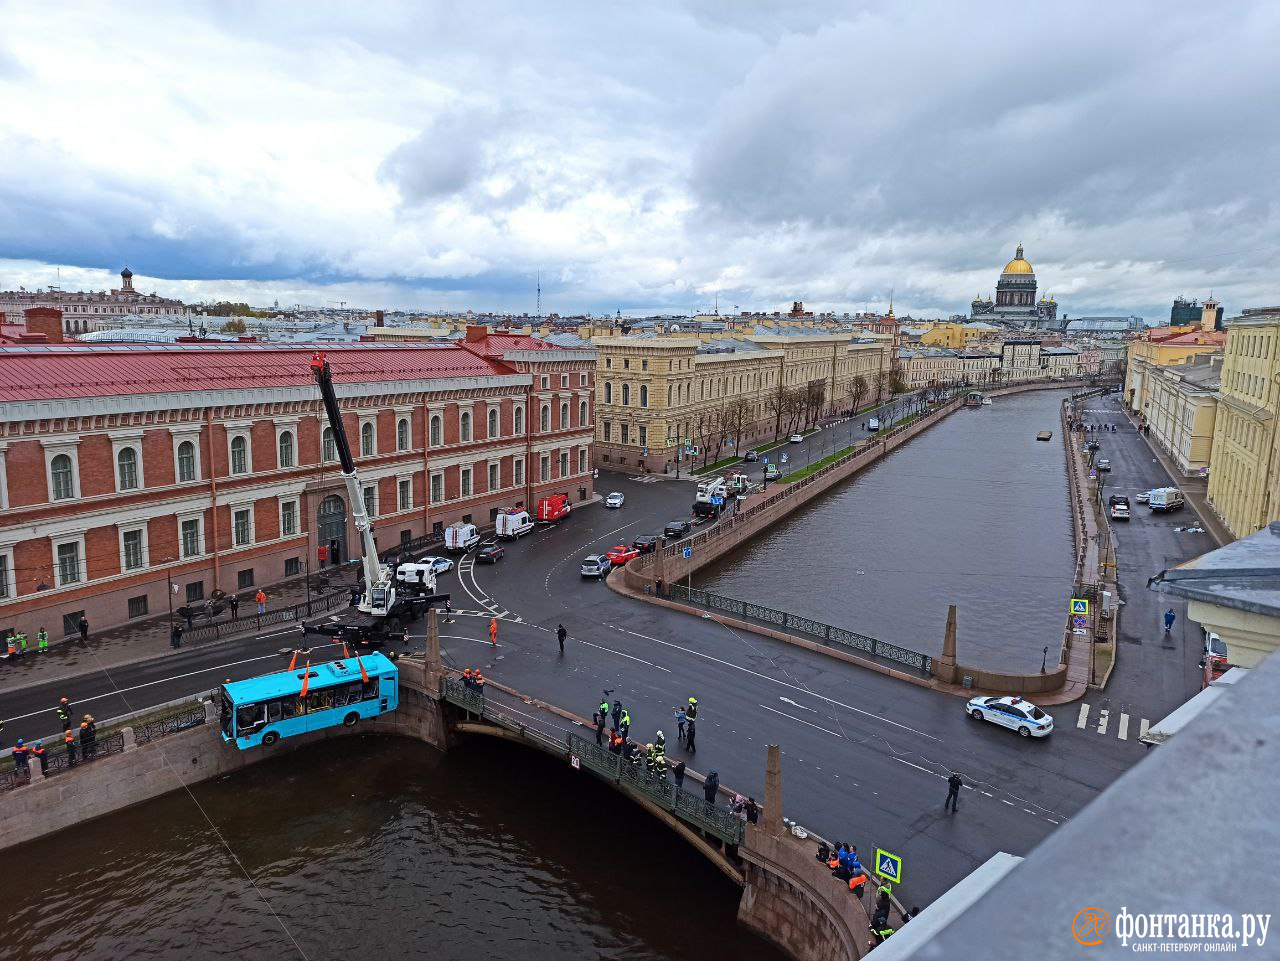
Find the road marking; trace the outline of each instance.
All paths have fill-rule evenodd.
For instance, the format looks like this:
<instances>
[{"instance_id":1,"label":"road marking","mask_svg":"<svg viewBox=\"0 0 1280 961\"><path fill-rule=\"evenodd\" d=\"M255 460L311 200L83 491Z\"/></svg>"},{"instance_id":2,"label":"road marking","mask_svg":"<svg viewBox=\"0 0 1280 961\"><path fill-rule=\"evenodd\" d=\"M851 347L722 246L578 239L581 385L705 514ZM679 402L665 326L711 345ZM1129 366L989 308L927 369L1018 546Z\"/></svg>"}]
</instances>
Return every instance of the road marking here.
<instances>
[{"instance_id":1,"label":"road marking","mask_svg":"<svg viewBox=\"0 0 1280 961\"><path fill-rule=\"evenodd\" d=\"M579 638L578 643L586 645L624 657L655 668L666 673L671 673L670 670L647 660L627 654L623 652L608 648Z\"/></svg>"},{"instance_id":2,"label":"road marking","mask_svg":"<svg viewBox=\"0 0 1280 961\"><path fill-rule=\"evenodd\" d=\"M1107 708L1100 711L1100 716L1097 728L1097 733L1106 735L1108 723L1110 712Z\"/></svg>"},{"instance_id":3,"label":"road marking","mask_svg":"<svg viewBox=\"0 0 1280 961\"><path fill-rule=\"evenodd\" d=\"M1088 704L1082 703L1080 707L1077 725L1078 729L1085 729L1087 722L1090 708Z\"/></svg>"},{"instance_id":4,"label":"road marking","mask_svg":"<svg viewBox=\"0 0 1280 961\"><path fill-rule=\"evenodd\" d=\"M815 713L817 713L816 709L811 708L801 704L785 696L779 696L779 700L796 708L801 709Z\"/></svg>"},{"instance_id":5,"label":"road marking","mask_svg":"<svg viewBox=\"0 0 1280 961\"><path fill-rule=\"evenodd\" d=\"M1015 806L1014 803L1010 801L1005 799L1001 799L1002 803L1004 803L1007 805L1011 806Z\"/></svg>"},{"instance_id":6,"label":"road marking","mask_svg":"<svg viewBox=\"0 0 1280 961\"><path fill-rule=\"evenodd\" d=\"M148 687L213 672L219 672L227 668L248 664L267 659L279 660L282 656L278 653L271 654L223 664L196 671L164 678L126 688L113 690L100 695L75 700L76 704L90 703L94 701L125 694ZM6 719L6 721L16 721L53 712L53 707ZM312 649L334 646L340 646L335 644L324 644Z\"/></svg>"},{"instance_id":7,"label":"road marking","mask_svg":"<svg viewBox=\"0 0 1280 961\"><path fill-rule=\"evenodd\" d=\"M1149 727L1148 719L1144 718L1140 720L1139 734L1139 738L1145 737L1147 735Z\"/></svg>"},{"instance_id":8,"label":"road marking","mask_svg":"<svg viewBox=\"0 0 1280 961\"><path fill-rule=\"evenodd\" d=\"M1119 719L1117 731L1118 740L1127 740L1128 735L1129 715L1126 713L1121 713Z\"/></svg>"},{"instance_id":9,"label":"road marking","mask_svg":"<svg viewBox=\"0 0 1280 961\"><path fill-rule=\"evenodd\" d=\"M758 705L763 709L798 722L827 733L841 739L845 739L843 735L794 716L763 705Z\"/></svg>"},{"instance_id":10,"label":"road marking","mask_svg":"<svg viewBox=\"0 0 1280 961\"><path fill-rule=\"evenodd\" d=\"M940 738L887 719L875 714L781 680L702 652L610 624L605 624L616 630L697 656L771 682L806 695L811 696L880 722L929 739L940 742Z\"/></svg>"}]
</instances>

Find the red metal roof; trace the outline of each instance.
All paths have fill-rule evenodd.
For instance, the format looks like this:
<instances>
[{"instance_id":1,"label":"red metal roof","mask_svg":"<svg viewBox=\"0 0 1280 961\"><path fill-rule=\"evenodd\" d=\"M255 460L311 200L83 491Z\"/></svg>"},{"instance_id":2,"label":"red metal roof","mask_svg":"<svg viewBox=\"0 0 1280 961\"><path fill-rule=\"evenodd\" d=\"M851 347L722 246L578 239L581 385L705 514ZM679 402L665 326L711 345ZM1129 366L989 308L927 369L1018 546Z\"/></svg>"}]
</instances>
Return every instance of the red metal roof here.
<instances>
[{"instance_id":1,"label":"red metal roof","mask_svg":"<svg viewBox=\"0 0 1280 961\"><path fill-rule=\"evenodd\" d=\"M507 375L514 372L508 366L452 344L410 344L374 343L307 345L235 344L147 345L53 345L0 347L0 401L58 399L188 391L303 386L314 383L308 362L317 348L325 353L337 384L368 383Z\"/></svg>"},{"instance_id":2,"label":"red metal roof","mask_svg":"<svg viewBox=\"0 0 1280 961\"><path fill-rule=\"evenodd\" d=\"M512 334L490 333L483 340L473 341L459 340L454 343L480 356L495 359L500 359L505 352L513 350L558 350L563 349L542 339L522 334Z\"/></svg>"}]
</instances>

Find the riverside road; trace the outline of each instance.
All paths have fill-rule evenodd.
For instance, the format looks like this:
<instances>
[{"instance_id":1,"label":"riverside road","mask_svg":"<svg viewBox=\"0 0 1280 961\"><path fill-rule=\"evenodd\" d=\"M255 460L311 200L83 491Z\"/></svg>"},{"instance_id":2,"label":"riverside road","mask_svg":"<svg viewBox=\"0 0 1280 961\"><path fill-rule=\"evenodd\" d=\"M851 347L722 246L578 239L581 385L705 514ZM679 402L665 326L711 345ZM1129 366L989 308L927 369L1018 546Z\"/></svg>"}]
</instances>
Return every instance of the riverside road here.
<instances>
[{"instance_id":1,"label":"riverside road","mask_svg":"<svg viewBox=\"0 0 1280 961\"><path fill-rule=\"evenodd\" d=\"M545 528L509 546L504 561L476 569L468 558L440 581L460 615L442 630L446 659L456 667L479 666L492 679L587 718L607 687L629 707L635 736L647 741L659 727L667 733L669 756L685 758L696 771L719 770L723 784L763 797L764 744L783 745L786 814L828 836L904 855L906 899L923 902L933 899L996 851L1024 854L1143 756L1139 744L1075 726L1076 704L1055 709L1058 731L1045 741L1023 740L1002 729L968 720L960 699L894 680L787 644L618 596L604 584L582 580L577 570L582 556L660 530L665 521L688 515L694 488L688 481L635 479L602 473L596 489L626 493L624 508L586 507L557 527ZM284 667L279 651L293 640L277 630L212 648L185 650L104 672L26 687L3 696L8 738L52 734L56 729L52 708L62 693L101 719L209 690L227 677L240 678ZM672 708L692 695L700 700L698 752L690 757L675 742ZM790 448L793 465L820 458L822 447L839 442L825 430ZM947 773L959 769L966 783L958 815L943 813ZM559 654L554 629L562 622L570 634L565 656ZM489 617L501 618L497 648L488 644ZM1132 558L1136 569L1164 566L1165 558Z\"/></svg>"}]
</instances>

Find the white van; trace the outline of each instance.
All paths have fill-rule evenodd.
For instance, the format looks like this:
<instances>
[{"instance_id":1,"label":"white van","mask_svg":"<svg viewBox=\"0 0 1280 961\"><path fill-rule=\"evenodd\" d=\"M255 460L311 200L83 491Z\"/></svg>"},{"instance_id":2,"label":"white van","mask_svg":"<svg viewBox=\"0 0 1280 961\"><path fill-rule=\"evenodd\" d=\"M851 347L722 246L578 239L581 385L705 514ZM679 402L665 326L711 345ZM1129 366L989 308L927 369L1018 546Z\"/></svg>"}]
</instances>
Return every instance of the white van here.
<instances>
[{"instance_id":1,"label":"white van","mask_svg":"<svg viewBox=\"0 0 1280 961\"><path fill-rule=\"evenodd\" d=\"M468 551L477 545L480 539L479 529L473 524L457 523L445 529L445 544L446 550L460 553Z\"/></svg>"},{"instance_id":2,"label":"white van","mask_svg":"<svg viewBox=\"0 0 1280 961\"><path fill-rule=\"evenodd\" d=\"M867 430L871 432L879 431L880 427L880 421L876 418L870 418L867 422Z\"/></svg>"},{"instance_id":3,"label":"white van","mask_svg":"<svg viewBox=\"0 0 1280 961\"><path fill-rule=\"evenodd\" d=\"M1160 488L1150 491L1149 506L1152 511L1159 511L1166 512L1181 509L1185 503L1183 495L1180 490L1173 488Z\"/></svg>"},{"instance_id":4,"label":"white van","mask_svg":"<svg viewBox=\"0 0 1280 961\"><path fill-rule=\"evenodd\" d=\"M402 563L396 567L395 576L397 581L406 587L406 593L417 593L427 595L434 595L436 591L436 576L433 565L417 563Z\"/></svg>"},{"instance_id":5,"label":"white van","mask_svg":"<svg viewBox=\"0 0 1280 961\"><path fill-rule=\"evenodd\" d=\"M524 534L534 529L535 524L529 513L523 510L504 510L497 515L495 521L495 533L497 538L515 540Z\"/></svg>"}]
</instances>

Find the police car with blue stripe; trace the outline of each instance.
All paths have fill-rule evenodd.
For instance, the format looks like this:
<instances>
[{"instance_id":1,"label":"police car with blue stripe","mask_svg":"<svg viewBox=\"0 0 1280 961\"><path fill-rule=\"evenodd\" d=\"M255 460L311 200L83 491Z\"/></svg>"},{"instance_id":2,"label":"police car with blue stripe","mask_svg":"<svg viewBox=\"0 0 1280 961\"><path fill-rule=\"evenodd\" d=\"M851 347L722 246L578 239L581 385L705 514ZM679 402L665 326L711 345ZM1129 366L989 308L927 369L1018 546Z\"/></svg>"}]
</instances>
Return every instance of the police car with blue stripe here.
<instances>
[{"instance_id":1,"label":"police car with blue stripe","mask_svg":"<svg viewBox=\"0 0 1280 961\"><path fill-rule=\"evenodd\" d=\"M976 720L984 720L1016 730L1022 737L1045 737L1053 731L1053 718L1028 700L1014 696L973 697L967 704L967 713Z\"/></svg>"}]
</instances>

